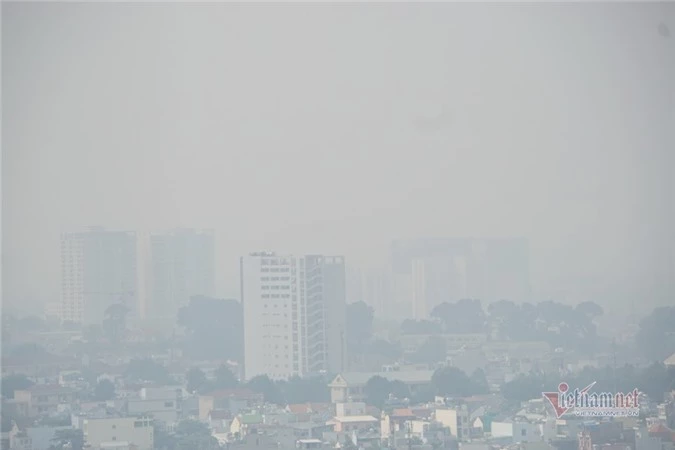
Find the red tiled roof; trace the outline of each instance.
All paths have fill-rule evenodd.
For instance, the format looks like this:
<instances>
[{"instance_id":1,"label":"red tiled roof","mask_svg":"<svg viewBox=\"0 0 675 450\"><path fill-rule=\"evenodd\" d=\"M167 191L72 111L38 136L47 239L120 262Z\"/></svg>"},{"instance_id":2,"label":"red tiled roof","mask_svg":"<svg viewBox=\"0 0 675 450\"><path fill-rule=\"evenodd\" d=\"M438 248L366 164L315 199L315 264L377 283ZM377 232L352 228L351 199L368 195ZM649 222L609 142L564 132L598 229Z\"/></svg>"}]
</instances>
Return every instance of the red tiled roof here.
<instances>
[{"instance_id":1,"label":"red tiled roof","mask_svg":"<svg viewBox=\"0 0 675 450\"><path fill-rule=\"evenodd\" d=\"M649 433L672 433L673 431L662 423L658 423L651 426L648 430Z\"/></svg>"},{"instance_id":2,"label":"red tiled roof","mask_svg":"<svg viewBox=\"0 0 675 450\"><path fill-rule=\"evenodd\" d=\"M290 412L294 414L302 414L311 413L313 410L310 404L308 403L304 403L300 404L289 404L287 407Z\"/></svg>"},{"instance_id":3,"label":"red tiled roof","mask_svg":"<svg viewBox=\"0 0 675 450\"><path fill-rule=\"evenodd\" d=\"M392 411L391 417L415 417L415 415L411 409L409 408L397 408Z\"/></svg>"}]
</instances>

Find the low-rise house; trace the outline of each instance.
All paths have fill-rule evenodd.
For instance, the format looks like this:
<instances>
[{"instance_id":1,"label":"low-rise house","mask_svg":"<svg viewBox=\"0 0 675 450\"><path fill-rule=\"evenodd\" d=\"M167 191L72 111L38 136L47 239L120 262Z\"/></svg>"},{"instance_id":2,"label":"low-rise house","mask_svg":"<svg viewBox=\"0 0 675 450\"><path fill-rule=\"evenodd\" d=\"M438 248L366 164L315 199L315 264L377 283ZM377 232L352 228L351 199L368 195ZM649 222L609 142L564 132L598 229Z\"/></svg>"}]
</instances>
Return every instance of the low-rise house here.
<instances>
[{"instance_id":1,"label":"low-rise house","mask_svg":"<svg viewBox=\"0 0 675 450\"><path fill-rule=\"evenodd\" d=\"M31 437L27 435L25 431L20 431L9 436L9 450L33 450L32 442Z\"/></svg>"},{"instance_id":2,"label":"low-rise house","mask_svg":"<svg viewBox=\"0 0 675 450\"><path fill-rule=\"evenodd\" d=\"M355 432L367 431L372 429L374 430L379 427L377 418L367 415L358 415L354 416L337 416L326 423L333 426L333 431L337 433L348 432Z\"/></svg>"},{"instance_id":3,"label":"low-rise house","mask_svg":"<svg viewBox=\"0 0 675 450\"><path fill-rule=\"evenodd\" d=\"M141 389L137 398L128 398L126 411L131 415L138 415L149 416L159 422L165 427L171 427L178 422L181 404L183 397L183 391L181 387L169 386L164 387L145 387Z\"/></svg>"},{"instance_id":4,"label":"low-rise house","mask_svg":"<svg viewBox=\"0 0 675 450\"><path fill-rule=\"evenodd\" d=\"M648 434L650 437L659 439L663 442L675 443L675 430L670 429L666 425L662 424L657 424L652 426L648 430Z\"/></svg>"},{"instance_id":5,"label":"low-rise house","mask_svg":"<svg viewBox=\"0 0 675 450\"><path fill-rule=\"evenodd\" d=\"M264 402L262 394L246 388L240 388L236 389L227 389L215 391L207 394L199 396L199 420L206 421L208 414L211 410L229 410L234 416L243 410L255 408L262 406Z\"/></svg>"},{"instance_id":6,"label":"low-rise house","mask_svg":"<svg viewBox=\"0 0 675 450\"><path fill-rule=\"evenodd\" d=\"M318 420L322 420L324 421L335 415L335 405L331 403L302 403L300 404L290 404L286 406L285 410L294 416L293 422L306 422Z\"/></svg>"},{"instance_id":7,"label":"low-rise house","mask_svg":"<svg viewBox=\"0 0 675 450\"><path fill-rule=\"evenodd\" d=\"M211 410L208 415L207 422L210 428L220 433L221 433L225 430L229 431L230 424L232 423L233 417L229 411L225 410Z\"/></svg>"},{"instance_id":8,"label":"low-rise house","mask_svg":"<svg viewBox=\"0 0 675 450\"><path fill-rule=\"evenodd\" d=\"M16 404L24 403L28 416L33 417L43 414L56 413L60 404L69 404L74 402L76 397L75 392L72 388L65 387L57 385L34 385L27 389L14 391L14 400Z\"/></svg>"},{"instance_id":9,"label":"low-rise house","mask_svg":"<svg viewBox=\"0 0 675 450\"><path fill-rule=\"evenodd\" d=\"M252 433L255 434L259 428L263 425L263 418L262 414L253 413L249 414L241 414L236 416L232 421L230 428L232 435L236 436L240 439Z\"/></svg>"},{"instance_id":10,"label":"low-rise house","mask_svg":"<svg viewBox=\"0 0 675 450\"><path fill-rule=\"evenodd\" d=\"M248 434L233 442L226 442L227 448L231 450L262 450L267 449L271 450L286 449L291 449L296 448L297 438L293 435L292 430L285 428L276 428L267 428L255 433Z\"/></svg>"},{"instance_id":11,"label":"low-rise house","mask_svg":"<svg viewBox=\"0 0 675 450\"><path fill-rule=\"evenodd\" d=\"M154 450L153 423L151 417L112 417L88 417L82 418L82 430L84 435L85 443L89 445L93 448L103 448L110 443L118 443L129 446L133 445L138 450Z\"/></svg>"},{"instance_id":12,"label":"low-rise house","mask_svg":"<svg viewBox=\"0 0 675 450\"><path fill-rule=\"evenodd\" d=\"M25 435L30 441L30 450L48 450L53 443L52 440L60 430L68 430L73 428L68 426L50 427L42 426L44 427L27 427L24 431Z\"/></svg>"},{"instance_id":13,"label":"low-rise house","mask_svg":"<svg viewBox=\"0 0 675 450\"><path fill-rule=\"evenodd\" d=\"M505 421L493 421L491 425L491 434L493 438L511 438L512 443L542 441L542 429L541 424L518 420L507 420Z\"/></svg>"},{"instance_id":14,"label":"low-rise house","mask_svg":"<svg viewBox=\"0 0 675 450\"><path fill-rule=\"evenodd\" d=\"M380 423L381 438L384 440L388 439L397 432L406 429L408 422L416 419L417 417L410 408L398 408L393 410L390 414L383 414Z\"/></svg>"},{"instance_id":15,"label":"low-rise house","mask_svg":"<svg viewBox=\"0 0 675 450\"><path fill-rule=\"evenodd\" d=\"M366 404L362 402L341 402L335 404L336 413L335 414L336 416L341 417L348 416L367 415L366 410Z\"/></svg>"},{"instance_id":16,"label":"low-rise house","mask_svg":"<svg viewBox=\"0 0 675 450\"><path fill-rule=\"evenodd\" d=\"M320 449L324 447L322 440L318 439L301 439L296 442L296 448L302 450L307 450Z\"/></svg>"},{"instance_id":17,"label":"low-rise house","mask_svg":"<svg viewBox=\"0 0 675 450\"><path fill-rule=\"evenodd\" d=\"M471 425L469 412L467 407L464 405L457 408L438 408L435 412L435 420L450 430L450 433L460 441L470 438L471 432Z\"/></svg>"}]
</instances>

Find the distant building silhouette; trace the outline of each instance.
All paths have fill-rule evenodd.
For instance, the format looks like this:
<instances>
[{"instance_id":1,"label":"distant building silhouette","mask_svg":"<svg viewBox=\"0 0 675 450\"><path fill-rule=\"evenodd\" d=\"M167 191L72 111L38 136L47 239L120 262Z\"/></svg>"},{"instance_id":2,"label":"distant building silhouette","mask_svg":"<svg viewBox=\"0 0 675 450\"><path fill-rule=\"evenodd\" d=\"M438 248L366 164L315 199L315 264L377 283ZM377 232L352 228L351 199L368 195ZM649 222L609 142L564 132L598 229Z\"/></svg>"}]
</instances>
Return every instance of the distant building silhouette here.
<instances>
[{"instance_id":1,"label":"distant building silhouette","mask_svg":"<svg viewBox=\"0 0 675 450\"><path fill-rule=\"evenodd\" d=\"M475 298L486 302L503 299L518 301L529 300L530 293L529 272L529 253L527 240L519 238L453 238L449 239L428 239L398 240L393 242L391 250L395 310L399 317L426 318L435 306L446 301L455 301L465 298Z\"/></svg>"},{"instance_id":2,"label":"distant building silhouette","mask_svg":"<svg viewBox=\"0 0 675 450\"><path fill-rule=\"evenodd\" d=\"M64 233L61 238L61 258L62 280L60 316L62 320L88 324L101 323L108 307L115 303L123 303L134 313L138 313L137 291L137 261L135 233L124 231L109 231L99 227L92 227L88 231Z\"/></svg>"},{"instance_id":3,"label":"distant building silhouette","mask_svg":"<svg viewBox=\"0 0 675 450\"><path fill-rule=\"evenodd\" d=\"M214 233L210 230L179 229L162 233L152 233L149 238L149 259L147 279L148 291L146 297L145 317L151 319L165 319L173 323L176 319L178 311L181 307L186 306L192 296L203 296L210 297L215 295L215 244Z\"/></svg>"}]
</instances>

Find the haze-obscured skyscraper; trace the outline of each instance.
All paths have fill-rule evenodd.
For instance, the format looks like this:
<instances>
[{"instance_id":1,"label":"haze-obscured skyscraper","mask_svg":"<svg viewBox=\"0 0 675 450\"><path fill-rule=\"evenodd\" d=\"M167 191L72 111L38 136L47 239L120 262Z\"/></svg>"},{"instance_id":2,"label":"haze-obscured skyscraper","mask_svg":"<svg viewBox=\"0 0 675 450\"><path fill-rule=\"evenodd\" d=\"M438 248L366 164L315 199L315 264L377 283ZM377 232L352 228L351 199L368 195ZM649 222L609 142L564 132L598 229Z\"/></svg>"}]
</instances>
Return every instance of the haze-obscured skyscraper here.
<instances>
[{"instance_id":1,"label":"haze-obscured skyscraper","mask_svg":"<svg viewBox=\"0 0 675 450\"><path fill-rule=\"evenodd\" d=\"M215 244L214 233L210 230L179 229L164 233L152 233L149 238L149 264L147 302L145 313L147 319L163 319L175 321L179 309L189 303L190 297L199 295L209 297L214 296L215 286Z\"/></svg>"},{"instance_id":2,"label":"haze-obscured skyscraper","mask_svg":"<svg viewBox=\"0 0 675 450\"><path fill-rule=\"evenodd\" d=\"M88 324L101 323L105 317L106 308L115 303L124 303L133 315L138 313L137 290L137 261L135 233L123 231L109 231L99 227L92 227L88 231L82 232L64 233L61 238L61 256L62 278L60 315L62 320Z\"/></svg>"},{"instance_id":3,"label":"haze-obscured skyscraper","mask_svg":"<svg viewBox=\"0 0 675 450\"><path fill-rule=\"evenodd\" d=\"M473 298L488 302L503 299L518 301L530 300L529 260L528 240L519 238L488 238L484 239L464 238L454 239L420 239L395 241L392 245L392 270L394 278L395 304L394 308L401 318L411 314L416 319L426 318L436 305L448 301L453 302L465 298Z\"/></svg>"},{"instance_id":4,"label":"haze-obscured skyscraper","mask_svg":"<svg viewBox=\"0 0 675 450\"><path fill-rule=\"evenodd\" d=\"M257 375L265 374L274 379L286 379L295 375L300 376L323 371L337 372L343 370L345 363L345 272L344 259L339 256L284 256L269 252L249 254L241 258L241 294L244 314L245 376L248 380Z\"/></svg>"},{"instance_id":5,"label":"haze-obscured skyscraper","mask_svg":"<svg viewBox=\"0 0 675 450\"><path fill-rule=\"evenodd\" d=\"M350 266L347 270L347 303L351 303L362 301L372 307L378 318L385 319L389 319L393 318L390 311L392 286L391 285L391 275L388 269L380 269L382 268L356 269Z\"/></svg>"}]
</instances>

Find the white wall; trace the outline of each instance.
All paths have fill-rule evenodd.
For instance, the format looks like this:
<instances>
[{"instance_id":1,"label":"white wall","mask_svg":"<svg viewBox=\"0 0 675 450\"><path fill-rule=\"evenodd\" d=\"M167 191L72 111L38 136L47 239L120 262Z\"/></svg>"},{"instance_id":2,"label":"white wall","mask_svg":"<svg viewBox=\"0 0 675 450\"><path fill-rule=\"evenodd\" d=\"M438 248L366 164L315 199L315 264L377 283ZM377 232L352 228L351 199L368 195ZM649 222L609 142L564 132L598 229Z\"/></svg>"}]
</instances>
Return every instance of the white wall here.
<instances>
[{"instance_id":1,"label":"white wall","mask_svg":"<svg viewBox=\"0 0 675 450\"><path fill-rule=\"evenodd\" d=\"M300 262L304 263L301 258L278 256L254 256L248 255L241 258L242 297L244 316L244 336L245 348L244 375L247 380L264 373L273 379L286 379L293 375L302 375L302 341L301 337L303 293L300 288L304 283L304 268L301 272ZM287 259L289 263L270 266L260 264L264 260L280 260ZM297 282L292 283L291 263L295 263ZM292 319L296 313L296 322Z\"/></svg>"},{"instance_id":2,"label":"white wall","mask_svg":"<svg viewBox=\"0 0 675 450\"><path fill-rule=\"evenodd\" d=\"M96 449L101 443L117 441L133 443L138 446L138 450L153 450L153 432L152 421L147 418L144 419L129 417L123 418L85 419L83 423L83 430L86 442Z\"/></svg>"},{"instance_id":3,"label":"white wall","mask_svg":"<svg viewBox=\"0 0 675 450\"><path fill-rule=\"evenodd\" d=\"M510 422L499 422L493 421L491 425L491 437L513 437L513 424Z\"/></svg>"}]
</instances>

